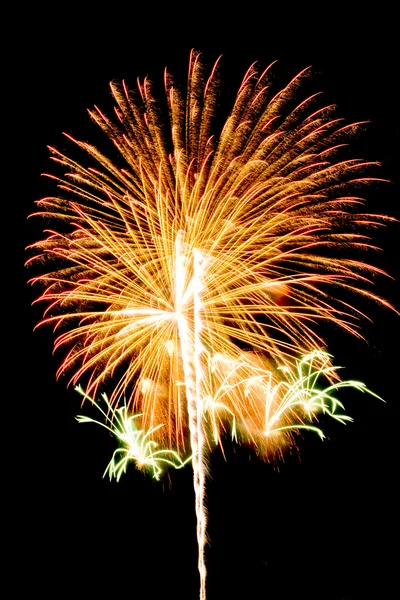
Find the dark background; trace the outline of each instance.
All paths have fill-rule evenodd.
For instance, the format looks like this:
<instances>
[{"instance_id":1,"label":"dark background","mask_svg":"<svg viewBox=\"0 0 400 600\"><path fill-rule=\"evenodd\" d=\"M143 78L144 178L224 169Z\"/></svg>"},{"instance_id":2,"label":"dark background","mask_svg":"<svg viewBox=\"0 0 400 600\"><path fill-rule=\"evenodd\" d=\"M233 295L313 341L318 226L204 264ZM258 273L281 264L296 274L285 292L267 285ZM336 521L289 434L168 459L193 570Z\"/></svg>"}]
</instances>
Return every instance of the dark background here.
<instances>
[{"instance_id":1,"label":"dark background","mask_svg":"<svg viewBox=\"0 0 400 600\"><path fill-rule=\"evenodd\" d=\"M11 41L7 58L6 94L10 105L3 118L12 134L8 152L13 176L8 203L13 210L9 230L19 233L16 252L6 251L6 264L16 257L17 296L7 294L5 320L13 324L16 310L17 335L13 327L10 371L4 377L13 384L7 401L12 437L5 462L11 466L8 489L12 491L10 552L14 597L110 597L195 599L198 592L194 505L190 467L157 483L132 468L118 484L101 478L115 444L100 427L78 424L73 417L81 412L79 398L64 380L54 380L60 357L52 357L52 334L46 329L31 332L41 315L39 309L29 307L37 292L28 287L23 248L41 237L42 223L25 219L34 209L34 201L53 191L41 174L52 170L46 144L68 149L62 130L90 142L97 134L85 111L94 104L111 114L109 80L125 78L133 84L137 76L150 75L161 82L165 65L184 86L190 48L200 49L210 67L223 52L224 97L229 105L247 67L257 59L264 67L278 58L276 73L283 82L311 63L316 89L325 91L324 101L338 104L338 113L349 121L372 121L355 141L355 155L382 162L381 176L392 183L372 186L368 193L370 211L399 216L398 191L398 64L395 54L395 16L381 4L372 14L361 10L349 15L346 6L271 10L265 5L242 6L236 16L232 5L219 11L206 5L167 6L161 10L151 3L139 10L117 3L88 12L84 4L24 9L5 20ZM398 361L399 317L371 305L369 313L373 321L364 325L367 344L327 330L328 347L349 378L364 380L387 404L350 390L342 396L354 425L327 424L328 440L322 443L310 433L299 440L300 456L290 455L276 467L261 462L245 448L229 449L227 463L217 451L210 459L211 476L207 488L210 544L207 551L209 600L218 598L351 600L361 598L395 598L398 588L398 426L399 422ZM393 226L377 238L384 251L376 260L398 280L398 226ZM398 283L381 279L379 293L400 307Z\"/></svg>"}]
</instances>

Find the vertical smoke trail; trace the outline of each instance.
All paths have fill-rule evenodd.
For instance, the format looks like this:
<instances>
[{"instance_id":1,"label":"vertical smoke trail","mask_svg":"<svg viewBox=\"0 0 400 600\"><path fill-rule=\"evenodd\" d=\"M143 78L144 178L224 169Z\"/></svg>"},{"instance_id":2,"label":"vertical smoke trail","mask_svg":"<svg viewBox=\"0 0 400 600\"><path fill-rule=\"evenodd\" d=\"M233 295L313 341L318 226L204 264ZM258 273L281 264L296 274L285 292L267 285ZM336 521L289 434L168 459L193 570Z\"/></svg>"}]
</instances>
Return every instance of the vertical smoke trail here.
<instances>
[{"instance_id":1,"label":"vertical smoke trail","mask_svg":"<svg viewBox=\"0 0 400 600\"><path fill-rule=\"evenodd\" d=\"M198 491L196 499L197 515L197 534L199 550L198 569L199 569L201 586L200 589L200 600L205 600L206 596L205 591L206 569L204 557L204 552L206 540L206 531L207 521L205 507L205 485L206 471L204 450L205 440L203 421L203 400L201 390L201 385L203 373L201 358L203 348L201 340L202 323L201 314L201 301L202 277L204 266L204 260L200 252L195 249L193 251L193 294L194 316L194 358L196 385L196 417L197 421L198 469Z\"/></svg>"},{"instance_id":2,"label":"vertical smoke trail","mask_svg":"<svg viewBox=\"0 0 400 600\"><path fill-rule=\"evenodd\" d=\"M198 568L200 576L200 600L206 600L206 570L205 566L206 518L204 503L205 493L204 438L202 419L202 406L200 394L201 368L200 360L201 346L200 334L201 328L200 305L200 290L201 256L194 251L193 256L194 274L192 284L192 289L194 301L194 342L192 338L187 319L184 313L187 258L184 251L183 231L179 231L175 243L175 306L182 357L187 403L193 471L195 498L195 507L197 523L198 559Z\"/></svg>"}]
</instances>

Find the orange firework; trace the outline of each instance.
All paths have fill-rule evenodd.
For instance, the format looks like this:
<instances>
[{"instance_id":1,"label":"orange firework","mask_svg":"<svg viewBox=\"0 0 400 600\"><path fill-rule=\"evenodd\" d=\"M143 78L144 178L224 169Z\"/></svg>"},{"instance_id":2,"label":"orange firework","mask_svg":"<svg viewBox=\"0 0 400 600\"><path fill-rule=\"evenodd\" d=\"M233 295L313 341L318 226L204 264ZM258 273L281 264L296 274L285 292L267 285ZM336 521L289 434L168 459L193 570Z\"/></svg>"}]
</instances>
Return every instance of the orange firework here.
<instances>
[{"instance_id":1,"label":"orange firework","mask_svg":"<svg viewBox=\"0 0 400 600\"><path fill-rule=\"evenodd\" d=\"M138 93L129 91L125 83L110 85L116 104L114 121L95 108L90 115L112 141L120 158L112 161L90 144L71 139L88 157L84 165L51 147L52 159L64 169L64 176L51 176L59 186L59 195L39 200L40 214L56 223L45 239L34 245L35 261L46 264L47 273L33 279L45 288L39 300L49 304L42 323L52 323L57 333L55 347L67 351L58 373L72 371L72 382L85 381L87 393L94 394L110 377L116 383L110 401L114 405L124 398L143 415L144 426L157 431L158 440L182 448L187 445L188 387L208 394L210 366L216 355L238 360L244 350L269 358L270 364L293 365L294 357L320 348L325 344L314 326L329 321L360 337L357 321L361 313L352 306L347 291L387 304L367 288L371 278L382 271L354 257L356 251L373 248L364 228L383 224L386 217L359 213L363 199L350 193L369 180L363 176L370 163L357 159L341 158L341 149L358 124L346 125L333 115L333 106L315 108L317 94L295 103L297 90L308 71L298 74L280 93L273 93L268 69L260 73L253 64L245 75L229 117L220 132L213 118L218 97L218 60L208 78L196 52L191 53L186 97L175 87L168 72L165 76L167 118L160 110L147 79L138 84ZM237 423L260 421L236 391L229 396L229 407ZM219 369L213 368L214 386L218 386Z\"/></svg>"},{"instance_id":2,"label":"orange firework","mask_svg":"<svg viewBox=\"0 0 400 600\"><path fill-rule=\"evenodd\" d=\"M46 273L34 279L46 288L39 299L48 305L42 323L52 323L57 334L55 347L66 350L59 372L72 371L72 381L85 384L77 390L101 410L107 427L123 445L115 452L106 472L119 479L131 459L158 478L166 465L181 469L190 446L193 468L199 554L200 600L205 600L206 513L204 507L206 445L219 444L225 431L256 446L263 457L280 453L282 447L292 443L292 433L304 428L323 434L312 422L317 413L327 414L341 422L349 420L332 391L345 386L368 391L359 381L341 382L328 354L319 349L325 345L315 326L328 321L359 337L358 320L362 313L352 306L351 293L388 305L368 288L379 269L355 258L356 252L374 249L365 229L385 224L386 217L360 213L363 201L356 191L370 179L363 175L372 163L341 157L342 148L358 124L345 125L334 114L333 106L316 108L317 94L296 103L297 89L308 71L298 74L280 93L274 93L268 69L260 73L253 64L246 73L227 121L220 130L214 118L218 97L218 60L207 79L197 53L191 52L186 99L165 73L166 103L159 106L147 79L138 84L138 93L111 83L116 115L112 121L95 108L90 115L112 141L118 156L114 161L89 144L69 138L87 157L84 165L51 148L52 156L65 172L56 178L60 195L39 200L40 214L58 225L33 247L35 261L46 266ZM114 387L110 398L103 393L106 412L98 405L96 392L112 378ZM319 390L321 377L326 387Z\"/></svg>"}]
</instances>

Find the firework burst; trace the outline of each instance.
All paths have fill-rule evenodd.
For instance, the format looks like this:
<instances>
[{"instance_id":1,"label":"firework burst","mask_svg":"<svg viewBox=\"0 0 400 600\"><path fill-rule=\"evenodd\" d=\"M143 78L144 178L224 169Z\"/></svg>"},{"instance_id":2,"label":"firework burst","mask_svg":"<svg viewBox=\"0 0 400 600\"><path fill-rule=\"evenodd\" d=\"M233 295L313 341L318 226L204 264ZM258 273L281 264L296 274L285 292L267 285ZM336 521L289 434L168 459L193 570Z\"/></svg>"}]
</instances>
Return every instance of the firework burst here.
<instances>
[{"instance_id":1,"label":"firework burst","mask_svg":"<svg viewBox=\"0 0 400 600\"><path fill-rule=\"evenodd\" d=\"M300 428L320 430L306 421L317 409L343 421L348 417L336 414L340 403L314 391L315 375L322 372L337 387L337 370L331 369L317 325L328 321L359 337L358 319L362 316L349 298L351 293L387 305L368 285L381 270L355 257L355 252L373 249L366 228L385 224L386 217L361 213L363 201L356 192L369 178L364 175L371 164L359 159L341 158L341 150L358 124L346 125L334 115L334 107L317 108L317 94L295 103L297 91L307 71L300 73L279 92L274 94L269 68L261 72L253 64L246 73L225 126L219 129L214 118L219 89L218 60L208 77L196 52L191 53L186 97L176 88L170 75L165 72L165 106L157 102L148 79L138 83L138 91L130 91L125 84L110 84L116 106L113 120L96 108L89 113L115 146L120 159L114 162L92 145L67 137L87 155L84 165L51 147L52 159L63 169L64 175L53 177L59 188L59 195L38 201L40 214L58 225L33 247L34 261L46 263L46 272L32 280L45 286L39 300L48 305L42 323L52 324L57 334L55 348L64 348L65 356L58 373L72 372L72 383L84 382L86 396L94 399L100 387L112 379L114 388L107 403L117 425L114 433L126 444L124 456L108 470L118 478L128 460L141 451L157 476L159 460L183 466L180 456L192 453L202 584L201 598L205 598L204 452L211 439L218 444L225 429L257 445L277 435L283 437ZM309 359L296 360L299 355L313 356L308 375L299 374ZM141 418L120 416L118 405ZM315 360L323 361L314 369Z\"/></svg>"},{"instance_id":2,"label":"firework burst","mask_svg":"<svg viewBox=\"0 0 400 600\"><path fill-rule=\"evenodd\" d=\"M49 304L43 322L53 324L59 333L54 346L68 350L59 372L72 371L74 384L87 375L89 394L110 377L117 380L110 402L118 402L123 396L146 416L148 428L167 421L169 442L179 447L185 444L186 406L178 381L184 380L180 322L191 345L195 334L194 282L201 281L201 345L215 354L233 355L244 346L282 364L292 363L294 357L325 345L314 325L327 320L360 337L357 311L348 301L339 300L341 289L387 304L367 287L370 280L381 271L370 264L343 256L343 249L355 251L373 248L364 226L381 224L387 217L358 213L362 198L348 195L349 184L362 185L367 162L355 159L337 160L338 151L357 125L346 125L332 115L333 107L315 109L315 95L302 101L290 111L286 110L305 74L299 74L280 93L272 95L268 69L260 74L254 65L246 73L231 113L219 135L212 135L213 114L218 92L217 64L207 80L197 54L191 54L187 96L184 100L166 72L165 83L170 119L162 123L148 80L139 84L139 94L130 93L125 85L110 85L117 104L114 122L96 109L89 114L115 144L121 156L121 167L114 164L90 144L72 140L92 158L94 166L83 166L51 147L53 159L65 169L65 177L54 177L62 194L39 201L40 214L58 223L58 230L50 230L46 239L34 245L35 260L45 261L48 272L34 279L46 287L39 300ZM200 275L194 278L196 254Z\"/></svg>"}]
</instances>

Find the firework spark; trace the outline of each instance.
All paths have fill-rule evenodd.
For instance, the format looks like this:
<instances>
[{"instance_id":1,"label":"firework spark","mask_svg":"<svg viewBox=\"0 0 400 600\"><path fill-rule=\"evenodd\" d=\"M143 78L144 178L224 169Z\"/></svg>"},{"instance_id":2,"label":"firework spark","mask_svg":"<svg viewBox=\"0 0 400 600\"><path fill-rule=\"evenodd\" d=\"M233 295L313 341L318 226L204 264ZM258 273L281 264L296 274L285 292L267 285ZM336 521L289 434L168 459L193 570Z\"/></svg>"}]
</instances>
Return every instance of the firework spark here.
<instances>
[{"instance_id":1,"label":"firework spark","mask_svg":"<svg viewBox=\"0 0 400 600\"><path fill-rule=\"evenodd\" d=\"M320 415L327 415L343 424L353 421L351 417L343 413L344 405L334 394L337 390L349 387L381 399L362 382L353 380L339 380L334 383L328 382L340 368L331 364L331 356L322 351L315 351L299 359L293 368L281 367L274 373L252 363L246 358L235 362L229 359L230 368L224 379L216 388L213 396L204 396L199 404L203 408L199 418L206 423L208 434L208 443L216 445L221 444L221 433L229 428L232 440L237 442L248 441L248 429L241 423L237 426L233 411L229 406L233 390L236 397L241 396L252 407L256 415L263 413L264 428L253 425L252 429L257 433L257 446L259 451L274 451L294 444L292 434L303 430L314 431L323 440L325 436L321 428L315 425ZM103 410L98 402L88 396L81 386L76 386L76 390L99 410L104 417L105 423L86 416L77 416L79 423L96 423L110 431L121 445L115 452L104 474L119 480L132 460L139 469L150 471L157 481L165 469L171 467L179 470L191 460L190 456L184 460L173 449L158 449L158 445L150 439L155 436L152 430L146 431L139 429L137 425L143 415L131 415L126 405L116 409L112 407L106 394L102 394L102 399L108 411Z\"/></svg>"},{"instance_id":2,"label":"firework spark","mask_svg":"<svg viewBox=\"0 0 400 600\"><path fill-rule=\"evenodd\" d=\"M126 405L116 409L111 406L106 394L102 394L102 399L107 408L107 412L93 399L87 395L81 386L76 386L76 391L93 404L103 415L105 423L96 420L86 416L78 416L77 420L81 423L95 423L105 428L115 436L121 445L114 453L111 460L106 469L104 475L108 474L111 480L114 476L118 482L123 473L125 473L129 462L134 461L139 469L151 472L155 479L159 480L164 468L172 468L179 469L183 467L190 461L191 457L182 460L178 453L171 449L158 449L158 444L151 439L154 434L153 430L146 431L139 429L137 423L143 415L130 415Z\"/></svg>"},{"instance_id":3,"label":"firework spark","mask_svg":"<svg viewBox=\"0 0 400 600\"><path fill-rule=\"evenodd\" d=\"M371 163L341 157L341 149L358 125L344 125L331 107L316 108L316 95L295 102L298 87L308 72L302 72L275 94L268 69L260 73L254 64L247 70L226 124L219 130L214 118L219 89L218 60L208 79L197 52L191 53L186 99L174 85L170 74L165 73L166 106L157 104L149 80L139 81L137 94L123 85L110 84L116 104L114 121L96 108L89 114L114 144L121 160L117 165L92 145L67 137L87 155L85 166L51 147L52 158L64 169L64 176L54 177L61 194L38 201L41 215L58 223L43 241L34 244L34 260L46 263L47 272L34 279L46 288L39 299L48 305L42 323L52 323L57 333L55 347L66 349L59 373L71 371L73 384L83 380L88 397L94 398L100 386L112 378L115 383L108 405L114 409L123 401L140 419L140 429L136 429L136 419L129 420L130 434L148 455L153 473L158 472L151 458L156 447L175 447L171 462L181 466L179 455L192 453L198 527L201 600L205 598L204 546L206 521L204 508L205 448L211 437L219 443L226 426L256 444L267 435L287 435L294 421L283 422L305 392L296 388L301 383L309 391L307 377L298 377L289 385L287 379L277 384L275 363L291 374L296 366L296 356L317 353L324 343L315 326L328 321L361 338L358 321L363 314L352 305L351 292L387 306L368 286L381 270L353 257L356 251L374 249L365 228L383 225L387 217L360 213L363 199L351 194L370 179L363 175ZM338 403L325 405L326 397L307 394L303 409L308 417L316 407L335 416ZM118 477L131 451L108 472ZM337 372L324 363L324 374L334 378ZM162 109L167 109L167 119L160 118Z\"/></svg>"}]
</instances>

